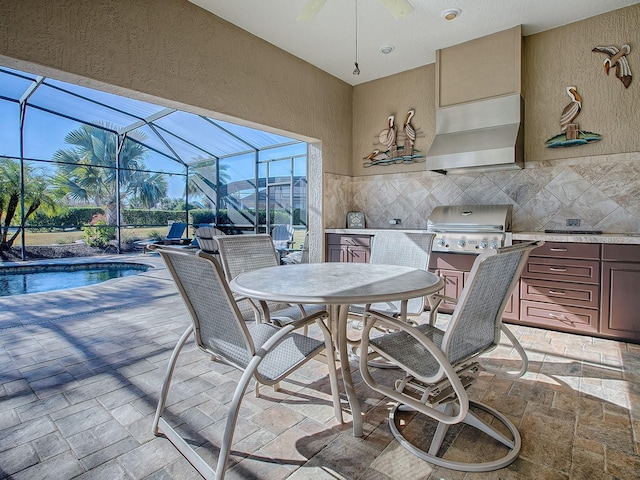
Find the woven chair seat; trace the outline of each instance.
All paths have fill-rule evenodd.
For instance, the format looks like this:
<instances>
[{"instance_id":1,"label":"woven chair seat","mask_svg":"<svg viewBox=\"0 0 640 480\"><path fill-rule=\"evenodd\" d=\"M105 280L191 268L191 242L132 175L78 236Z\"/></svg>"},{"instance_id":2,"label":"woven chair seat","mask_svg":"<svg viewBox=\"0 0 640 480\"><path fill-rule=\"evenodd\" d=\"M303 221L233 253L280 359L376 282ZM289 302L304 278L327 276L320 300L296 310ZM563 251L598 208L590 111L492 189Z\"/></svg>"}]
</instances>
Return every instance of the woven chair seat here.
<instances>
[{"instance_id":1,"label":"woven chair seat","mask_svg":"<svg viewBox=\"0 0 640 480\"><path fill-rule=\"evenodd\" d=\"M458 302L444 331L431 324L411 325L390 316L371 310L365 313L362 337L362 349L373 350L369 355L360 357L360 370L364 381L370 388L398 402L389 414L389 426L392 433L402 446L426 461L450 469L472 472L493 471L509 465L518 457L521 445L521 438L516 426L507 416L484 404L470 400L466 391L476 380L480 371L490 369L481 365L477 359L498 346L502 333L509 339L522 361L520 371L515 374L508 372L508 376L516 377L525 374L528 363L526 353L515 337L502 322L502 315L532 250L544 242L531 242L487 251L476 257ZM461 441L461 445L455 443L456 437L464 438L458 429L451 440L445 440L450 425L474 429L474 442L495 441L507 453L498 455L496 459L487 459L477 455L476 446ZM396 422L396 413L401 409L414 411L433 420L423 432L416 432ZM369 358L378 355L400 369L401 377L394 381L388 378L376 379L370 370ZM447 456L448 443L454 443L456 454ZM379 337L374 328L389 332ZM499 369L490 372L504 374ZM410 440L403 431L410 432ZM429 441L427 447L423 446L425 440Z\"/></svg>"}]
</instances>

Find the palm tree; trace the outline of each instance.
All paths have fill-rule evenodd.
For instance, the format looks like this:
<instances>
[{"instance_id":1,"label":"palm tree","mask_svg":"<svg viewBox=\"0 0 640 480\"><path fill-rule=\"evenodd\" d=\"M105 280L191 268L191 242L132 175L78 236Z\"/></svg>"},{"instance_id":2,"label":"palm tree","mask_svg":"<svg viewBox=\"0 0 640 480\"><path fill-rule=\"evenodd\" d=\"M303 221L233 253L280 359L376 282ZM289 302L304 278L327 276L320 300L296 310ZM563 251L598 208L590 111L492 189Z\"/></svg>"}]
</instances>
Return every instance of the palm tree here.
<instances>
[{"instance_id":1,"label":"palm tree","mask_svg":"<svg viewBox=\"0 0 640 480\"><path fill-rule=\"evenodd\" d=\"M150 174L144 171L147 148L138 141L144 141L144 136L139 134L125 139L120 152L120 168L119 172L120 194L118 199L116 184L117 177L116 162L117 136L107 129L113 129L107 125L103 128L83 124L81 127L68 133L64 141L73 148L58 150L53 157L54 161L59 162L56 183L62 192L72 200L87 203L91 202L99 206L104 205L108 225L115 225L119 223L116 215L118 204L122 205L123 199L128 197L140 200L149 209L167 194L168 188L165 178L160 174Z\"/></svg>"},{"instance_id":2,"label":"palm tree","mask_svg":"<svg viewBox=\"0 0 640 480\"><path fill-rule=\"evenodd\" d=\"M20 211L20 198L21 194L20 181L20 165L18 161L6 158L0 158L0 251L10 249L21 230L17 229L9 238L9 230L14 218ZM24 219L25 223L40 207L50 214L56 211L56 196L51 187L50 177L38 171L28 164L24 164Z\"/></svg>"}]
</instances>

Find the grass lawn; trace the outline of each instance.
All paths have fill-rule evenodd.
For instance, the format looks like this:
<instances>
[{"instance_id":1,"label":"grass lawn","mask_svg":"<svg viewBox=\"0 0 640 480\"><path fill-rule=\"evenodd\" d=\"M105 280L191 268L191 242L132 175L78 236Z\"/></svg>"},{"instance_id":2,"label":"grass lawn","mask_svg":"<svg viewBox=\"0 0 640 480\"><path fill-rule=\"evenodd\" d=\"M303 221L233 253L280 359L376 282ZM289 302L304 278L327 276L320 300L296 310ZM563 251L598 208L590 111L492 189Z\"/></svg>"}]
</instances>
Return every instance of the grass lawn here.
<instances>
[{"instance_id":1,"label":"grass lawn","mask_svg":"<svg viewBox=\"0 0 640 480\"><path fill-rule=\"evenodd\" d=\"M84 232L80 230L75 230L71 231L45 232L26 232L25 246L57 245L74 243L75 241L84 239ZM165 235L167 231L167 227L146 227L144 228L138 228L126 229L122 231L123 241L132 240L140 240L150 238L157 232L161 235ZM19 244L19 237L16 243Z\"/></svg>"},{"instance_id":2,"label":"grass lawn","mask_svg":"<svg viewBox=\"0 0 640 480\"><path fill-rule=\"evenodd\" d=\"M75 230L71 231L45 232L26 232L26 246L37 246L52 245L71 244L78 240L84 240L84 233L80 230ZM152 238L156 233L163 237L168 231L166 227L146 227L142 228L136 228L124 229L122 232L123 241L130 241L142 240ZM304 241L306 230L294 230L294 248L301 248ZM19 237L14 245L19 246ZM193 236L190 230L189 237Z\"/></svg>"}]
</instances>

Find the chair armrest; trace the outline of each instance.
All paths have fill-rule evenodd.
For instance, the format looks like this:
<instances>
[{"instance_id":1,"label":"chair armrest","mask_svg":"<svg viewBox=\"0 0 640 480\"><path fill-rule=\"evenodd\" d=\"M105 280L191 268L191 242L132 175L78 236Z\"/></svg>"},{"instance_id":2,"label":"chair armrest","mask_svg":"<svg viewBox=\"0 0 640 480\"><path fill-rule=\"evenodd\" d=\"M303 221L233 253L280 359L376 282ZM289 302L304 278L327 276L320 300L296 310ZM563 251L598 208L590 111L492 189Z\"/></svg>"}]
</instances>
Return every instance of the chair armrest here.
<instances>
[{"instance_id":1,"label":"chair armrest","mask_svg":"<svg viewBox=\"0 0 640 480\"><path fill-rule=\"evenodd\" d=\"M494 369L483 364L482 366L487 372L507 377L508 378L520 378L528 371L528 357L525 350L514 335L505 324L501 324L501 332L507 337L514 348L520 356L521 362L520 370L516 372L506 372L498 369Z\"/></svg>"},{"instance_id":2,"label":"chair armrest","mask_svg":"<svg viewBox=\"0 0 640 480\"><path fill-rule=\"evenodd\" d=\"M427 296L427 300L429 304L430 308L429 319L429 325L434 326L437 320L437 316L439 307L445 301L450 303L457 304L457 299L443 295L435 293Z\"/></svg>"}]
</instances>

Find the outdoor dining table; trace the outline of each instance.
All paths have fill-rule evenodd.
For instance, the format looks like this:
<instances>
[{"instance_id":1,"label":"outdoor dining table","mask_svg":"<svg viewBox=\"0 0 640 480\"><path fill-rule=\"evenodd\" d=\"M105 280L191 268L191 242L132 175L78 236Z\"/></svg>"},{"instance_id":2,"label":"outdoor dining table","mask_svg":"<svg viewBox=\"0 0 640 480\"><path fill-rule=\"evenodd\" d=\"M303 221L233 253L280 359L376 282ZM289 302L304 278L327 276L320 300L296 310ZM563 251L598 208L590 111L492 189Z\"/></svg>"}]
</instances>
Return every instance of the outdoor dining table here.
<instances>
[{"instance_id":1,"label":"outdoor dining table","mask_svg":"<svg viewBox=\"0 0 640 480\"><path fill-rule=\"evenodd\" d=\"M264 268L240 274L230 282L230 287L235 293L258 300L282 302L294 304L326 304L329 312L329 325L332 332L332 340L337 351L346 394L353 418L353 436L360 437L363 433L361 407L354 388L348 359L347 340L348 310L350 305L359 304L371 304L389 301L402 301L435 293L444 286L444 282L439 276L421 269L400 266L335 262L337 263L321 263L299 264ZM335 413L338 421L343 422L341 410Z\"/></svg>"}]
</instances>

